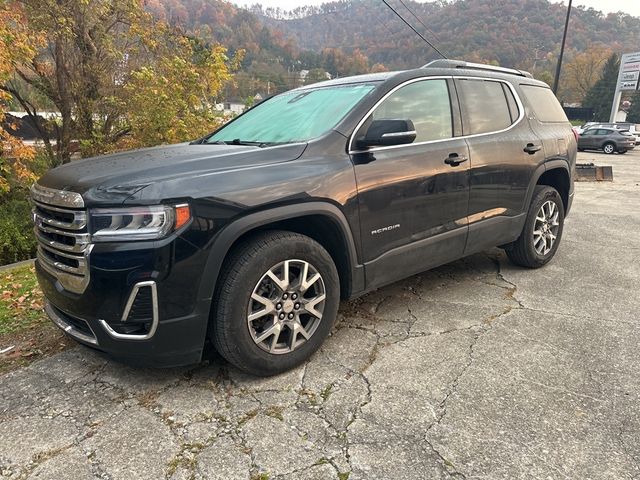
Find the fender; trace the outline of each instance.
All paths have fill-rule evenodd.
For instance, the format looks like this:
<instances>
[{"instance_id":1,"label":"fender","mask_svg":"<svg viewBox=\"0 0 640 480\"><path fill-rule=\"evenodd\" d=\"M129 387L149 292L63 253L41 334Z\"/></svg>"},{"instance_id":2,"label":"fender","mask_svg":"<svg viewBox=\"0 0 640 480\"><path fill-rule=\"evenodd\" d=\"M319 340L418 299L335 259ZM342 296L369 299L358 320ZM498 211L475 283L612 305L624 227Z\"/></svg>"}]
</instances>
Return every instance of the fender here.
<instances>
[{"instance_id":1,"label":"fender","mask_svg":"<svg viewBox=\"0 0 640 480\"><path fill-rule=\"evenodd\" d=\"M527 212L537 183L541 176L547 171L559 168L564 169L571 180L571 175L568 161L564 159L554 159L542 163L537 167L532 176L531 182L530 182L525 199L525 203L523 206L523 212Z\"/></svg>"},{"instance_id":2,"label":"fender","mask_svg":"<svg viewBox=\"0 0 640 480\"><path fill-rule=\"evenodd\" d=\"M343 213L335 206L327 202L320 201L277 207L249 214L237 219L222 229L208 248L209 252L199 290L198 298L210 301L213 296L222 265L232 246L242 235L259 227L283 220L287 220L310 215L319 215L327 217L337 225L342 233L347 245L347 254L350 273L349 280L349 293L364 291L364 268L358 261L356 247L350 227Z\"/></svg>"}]
</instances>

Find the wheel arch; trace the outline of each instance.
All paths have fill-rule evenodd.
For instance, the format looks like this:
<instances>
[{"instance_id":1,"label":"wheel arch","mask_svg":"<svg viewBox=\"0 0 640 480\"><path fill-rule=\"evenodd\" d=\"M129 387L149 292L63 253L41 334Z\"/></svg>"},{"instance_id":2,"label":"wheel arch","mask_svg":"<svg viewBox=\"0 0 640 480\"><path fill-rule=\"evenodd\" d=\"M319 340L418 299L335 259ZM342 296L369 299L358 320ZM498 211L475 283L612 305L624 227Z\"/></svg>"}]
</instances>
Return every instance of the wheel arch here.
<instances>
[{"instance_id":1,"label":"wheel arch","mask_svg":"<svg viewBox=\"0 0 640 480\"><path fill-rule=\"evenodd\" d=\"M570 175L568 169L561 166L557 166L547 169L540 175L536 182L536 185L545 185L550 186L556 189L560 195L563 203L564 210L568 211L570 188Z\"/></svg>"},{"instance_id":2,"label":"wheel arch","mask_svg":"<svg viewBox=\"0 0 640 480\"><path fill-rule=\"evenodd\" d=\"M571 176L568 161L560 159L554 159L539 165L532 176L527 192L525 204L523 206L523 211L527 212L532 199L536 185L548 185L557 189L561 197L566 212L570 203L569 197L571 192Z\"/></svg>"},{"instance_id":3,"label":"wheel arch","mask_svg":"<svg viewBox=\"0 0 640 480\"><path fill-rule=\"evenodd\" d=\"M199 290L199 298L207 300L213 297L223 265L234 247L256 233L273 229L294 231L308 236L322 245L332 256L339 274L341 297L346 298L364 289L364 267L358 263L356 247L350 227L344 215L335 205L325 202L307 202L307 203L278 207L249 214L238 219L227 226L218 234L210 247Z\"/></svg>"}]
</instances>

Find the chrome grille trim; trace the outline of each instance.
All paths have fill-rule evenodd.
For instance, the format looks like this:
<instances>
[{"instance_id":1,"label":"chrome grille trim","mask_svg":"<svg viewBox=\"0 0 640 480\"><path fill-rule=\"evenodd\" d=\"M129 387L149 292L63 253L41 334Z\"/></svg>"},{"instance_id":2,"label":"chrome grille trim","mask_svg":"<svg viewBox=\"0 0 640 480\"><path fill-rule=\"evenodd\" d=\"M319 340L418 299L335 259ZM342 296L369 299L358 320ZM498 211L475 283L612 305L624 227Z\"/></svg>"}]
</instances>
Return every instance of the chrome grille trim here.
<instances>
[{"instance_id":1,"label":"chrome grille trim","mask_svg":"<svg viewBox=\"0 0 640 480\"><path fill-rule=\"evenodd\" d=\"M54 228L43 225L38 225L34 230L37 240L46 245L61 250L77 253L82 253L90 246L90 237L88 233L80 234L74 234ZM50 233L63 236L74 238L74 245L69 245L48 239L43 236L41 232Z\"/></svg>"},{"instance_id":2,"label":"chrome grille trim","mask_svg":"<svg viewBox=\"0 0 640 480\"><path fill-rule=\"evenodd\" d=\"M51 266L72 274L80 276L84 276L87 272L87 262L85 258L75 255L67 254L50 247L40 244L38 247L38 259L42 259L49 263ZM53 256L47 254L49 253L74 261L78 261L78 266L68 265L58 260Z\"/></svg>"},{"instance_id":3,"label":"chrome grille trim","mask_svg":"<svg viewBox=\"0 0 640 480\"><path fill-rule=\"evenodd\" d=\"M32 199L34 206L32 213L38 216L41 222L56 227L74 230L80 230L85 228L87 224L87 217L86 212L59 208L44 204ZM57 220L50 214L46 211L62 213L69 215L73 215L73 221L68 222Z\"/></svg>"},{"instance_id":4,"label":"chrome grille trim","mask_svg":"<svg viewBox=\"0 0 640 480\"><path fill-rule=\"evenodd\" d=\"M44 308L45 312L54 323L57 326L71 336L81 341L94 345L99 345L95 335L92 337L82 332L68 323L55 311L50 302L46 301ZM88 328L93 333L91 326L87 324Z\"/></svg>"},{"instance_id":5,"label":"chrome grille trim","mask_svg":"<svg viewBox=\"0 0 640 480\"><path fill-rule=\"evenodd\" d=\"M84 201L81 195L75 192L54 189L34 183L31 188L31 198L34 200L45 204L71 208L84 208Z\"/></svg>"},{"instance_id":6,"label":"chrome grille trim","mask_svg":"<svg viewBox=\"0 0 640 480\"><path fill-rule=\"evenodd\" d=\"M63 288L74 293L83 293L89 282L89 256L92 246L87 227L87 212L83 209L84 203L81 196L76 193L56 190L34 184L31 189L33 207L34 231L38 244L37 255L38 263L43 269L56 278Z\"/></svg>"},{"instance_id":7,"label":"chrome grille trim","mask_svg":"<svg viewBox=\"0 0 640 480\"><path fill-rule=\"evenodd\" d=\"M147 340L154 336L157 329L159 321L158 300L157 288L155 281L144 281L136 283L131 292L123 313L122 321L126 323L130 311L136 296L141 288L151 288L152 300L152 321L148 333L144 334L124 334L116 332L105 320L99 319L100 324L111 337L118 340Z\"/></svg>"}]
</instances>

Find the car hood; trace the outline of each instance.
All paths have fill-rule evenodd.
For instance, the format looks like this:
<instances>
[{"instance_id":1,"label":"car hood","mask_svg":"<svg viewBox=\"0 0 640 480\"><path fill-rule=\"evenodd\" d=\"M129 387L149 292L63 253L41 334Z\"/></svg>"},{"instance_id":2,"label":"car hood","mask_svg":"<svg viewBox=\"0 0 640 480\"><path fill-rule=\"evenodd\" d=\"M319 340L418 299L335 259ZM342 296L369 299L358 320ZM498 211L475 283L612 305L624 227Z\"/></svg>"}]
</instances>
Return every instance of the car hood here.
<instances>
[{"instance_id":1,"label":"car hood","mask_svg":"<svg viewBox=\"0 0 640 480\"><path fill-rule=\"evenodd\" d=\"M38 181L42 186L81 193L87 203L102 202L119 203L147 186L161 182L182 177L218 173L233 170L255 167L294 160L304 153L307 144L291 144L261 148L255 146L195 144L184 143L173 145L149 148L124 152L74 161L51 170Z\"/></svg>"}]
</instances>

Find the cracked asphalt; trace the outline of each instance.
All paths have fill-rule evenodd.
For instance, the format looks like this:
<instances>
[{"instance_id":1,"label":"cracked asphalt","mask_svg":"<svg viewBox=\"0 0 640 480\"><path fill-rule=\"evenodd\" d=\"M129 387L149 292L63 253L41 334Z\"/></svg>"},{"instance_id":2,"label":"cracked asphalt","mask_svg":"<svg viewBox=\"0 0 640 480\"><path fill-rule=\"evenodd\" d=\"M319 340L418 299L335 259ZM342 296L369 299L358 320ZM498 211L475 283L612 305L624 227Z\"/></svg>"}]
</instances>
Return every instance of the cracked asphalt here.
<instances>
[{"instance_id":1,"label":"cracked asphalt","mask_svg":"<svg viewBox=\"0 0 640 480\"><path fill-rule=\"evenodd\" d=\"M307 364L282 376L264 379L249 377L217 359L187 369L141 370L114 363L80 346L0 378L0 477L50 479L73 478L134 479L435 479L458 478L623 479L640 478L640 297L637 290L640 277L640 152L623 155L581 154L581 158L614 165L615 183L578 183L574 208L566 223L562 246L553 262L541 270L525 270L512 266L497 248L416 276L342 305L338 324L325 345Z\"/></svg>"}]
</instances>

